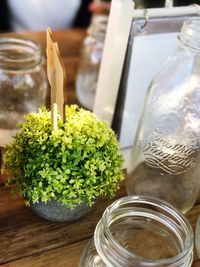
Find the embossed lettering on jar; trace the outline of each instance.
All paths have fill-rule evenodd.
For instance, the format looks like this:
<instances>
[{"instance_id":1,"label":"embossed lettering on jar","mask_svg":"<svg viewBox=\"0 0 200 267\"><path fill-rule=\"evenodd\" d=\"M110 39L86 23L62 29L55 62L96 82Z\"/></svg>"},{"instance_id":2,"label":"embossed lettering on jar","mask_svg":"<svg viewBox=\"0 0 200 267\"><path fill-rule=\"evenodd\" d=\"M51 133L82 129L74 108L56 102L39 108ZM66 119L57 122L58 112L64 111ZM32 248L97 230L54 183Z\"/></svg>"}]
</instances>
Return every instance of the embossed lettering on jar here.
<instances>
[{"instance_id":1,"label":"embossed lettering on jar","mask_svg":"<svg viewBox=\"0 0 200 267\"><path fill-rule=\"evenodd\" d=\"M198 197L200 185L200 109L200 18L193 17L185 21L178 37L179 44L174 55L170 57L160 72L152 82L148 91L141 119L132 152L127 181L126 185L128 194L139 194L152 195L168 201L183 212L187 212L194 204Z\"/></svg>"}]
</instances>

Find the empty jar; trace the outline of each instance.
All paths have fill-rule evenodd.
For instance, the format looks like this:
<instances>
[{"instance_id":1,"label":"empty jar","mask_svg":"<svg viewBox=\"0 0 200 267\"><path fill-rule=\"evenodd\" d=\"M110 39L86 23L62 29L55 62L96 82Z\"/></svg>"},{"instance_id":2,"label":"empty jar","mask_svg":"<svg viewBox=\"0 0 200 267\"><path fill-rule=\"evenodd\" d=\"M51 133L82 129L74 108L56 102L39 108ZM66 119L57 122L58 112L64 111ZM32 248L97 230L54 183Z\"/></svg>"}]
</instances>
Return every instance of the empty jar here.
<instances>
[{"instance_id":1,"label":"empty jar","mask_svg":"<svg viewBox=\"0 0 200 267\"><path fill-rule=\"evenodd\" d=\"M47 82L45 70L43 68L44 59L43 61L41 48L39 44L31 40L14 36L10 37L0 37L0 145L5 146L10 140L12 135L16 134L17 128L17 123L21 121L26 113L37 111L38 107L46 105L47 87Z\"/></svg>"},{"instance_id":2,"label":"empty jar","mask_svg":"<svg viewBox=\"0 0 200 267\"><path fill-rule=\"evenodd\" d=\"M200 17L192 17L185 21L178 37L179 41L176 51L167 61L161 70L151 83L147 92L141 119L137 132L129 166L126 186L128 194L133 195L151 195L166 200L180 210L185 213L193 206L198 197L200 188L200 101Z\"/></svg>"},{"instance_id":3,"label":"empty jar","mask_svg":"<svg viewBox=\"0 0 200 267\"><path fill-rule=\"evenodd\" d=\"M100 66L101 61L103 52L105 36L106 34L108 19L108 11L103 8L98 13L94 13L92 17L91 23L87 31L87 35L84 41L82 46L80 58L80 62L76 79L76 92L79 103L84 107L91 110L93 109L93 106L95 97L98 78ZM94 3L100 4L106 2L111 2L108 0L95 0Z\"/></svg>"},{"instance_id":4,"label":"empty jar","mask_svg":"<svg viewBox=\"0 0 200 267\"><path fill-rule=\"evenodd\" d=\"M95 230L94 237L88 244L81 258L79 267L143 267L147 266L156 267L188 267L192 265L193 255L193 232L190 224L184 216L177 210L166 202L151 197L137 196L127 196L116 201L106 209L101 219L97 225Z\"/></svg>"}]
</instances>

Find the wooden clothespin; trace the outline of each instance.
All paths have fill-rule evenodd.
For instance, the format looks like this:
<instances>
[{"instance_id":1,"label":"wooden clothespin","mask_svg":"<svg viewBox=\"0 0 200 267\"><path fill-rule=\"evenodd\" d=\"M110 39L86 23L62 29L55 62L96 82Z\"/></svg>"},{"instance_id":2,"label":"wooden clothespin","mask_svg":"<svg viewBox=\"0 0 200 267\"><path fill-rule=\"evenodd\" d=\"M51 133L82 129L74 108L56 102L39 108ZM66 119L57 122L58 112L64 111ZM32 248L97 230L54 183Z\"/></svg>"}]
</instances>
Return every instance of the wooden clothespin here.
<instances>
[{"instance_id":1,"label":"wooden clothespin","mask_svg":"<svg viewBox=\"0 0 200 267\"><path fill-rule=\"evenodd\" d=\"M52 130L55 131L57 130L57 111L58 111L61 117L61 119L64 123L65 118L64 117L64 94L65 74L64 69L60 55L57 43L52 41L52 32L50 28L48 28L46 32L47 38L47 46L46 50L47 58L47 75L51 88L51 112Z\"/></svg>"}]
</instances>

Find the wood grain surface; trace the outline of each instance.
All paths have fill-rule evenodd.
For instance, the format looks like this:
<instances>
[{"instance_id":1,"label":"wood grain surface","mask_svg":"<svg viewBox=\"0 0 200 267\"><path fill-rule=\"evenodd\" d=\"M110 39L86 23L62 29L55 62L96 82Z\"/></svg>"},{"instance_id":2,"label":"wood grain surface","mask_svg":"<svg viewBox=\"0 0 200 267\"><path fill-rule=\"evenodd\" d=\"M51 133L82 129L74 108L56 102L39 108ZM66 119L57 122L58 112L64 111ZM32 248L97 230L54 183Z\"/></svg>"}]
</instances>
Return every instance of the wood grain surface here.
<instances>
[{"instance_id":1,"label":"wood grain surface","mask_svg":"<svg viewBox=\"0 0 200 267\"><path fill-rule=\"evenodd\" d=\"M88 240L93 234L94 229L104 210L114 200L109 200L105 198L100 199L86 216L74 222L62 223L52 223L41 218L34 214L32 210L24 205L23 199L18 196L13 196L10 191L10 189L4 186L0 188L0 197L1 195L0 205L0 264L12 262L24 258L33 256L41 258L41 253L64 247L66 251L66 246L78 243L84 240ZM118 193L117 198L125 194L123 186ZM60 254L60 250L57 250Z\"/></svg>"},{"instance_id":2,"label":"wood grain surface","mask_svg":"<svg viewBox=\"0 0 200 267\"><path fill-rule=\"evenodd\" d=\"M69 223L54 223L46 221L34 214L30 208L25 206L23 199L18 196L13 197L10 193L10 189L4 186L5 177L1 177L0 184L0 266L5 267L77 267L82 252L86 244L93 234L94 229L104 210L114 200L109 200L105 198L100 198L89 214L77 221ZM53 33L54 41L58 42L63 60L65 65L67 76L67 84L65 90L65 102L69 104L78 103L75 92L75 79L79 62L81 45L85 34L85 30L69 30L65 31ZM25 33L22 35L33 39L41 44L43 53L45 54L46 40L44 32L39 33ZM195 230L196 221L200 213L200 205L196 204L194 208L188 212L187 217L192 225ZM200 262L194 248L194 258L193 267L200 267ZM126 195L123 184L116 198Z\"/></svg>"}]
</instances>

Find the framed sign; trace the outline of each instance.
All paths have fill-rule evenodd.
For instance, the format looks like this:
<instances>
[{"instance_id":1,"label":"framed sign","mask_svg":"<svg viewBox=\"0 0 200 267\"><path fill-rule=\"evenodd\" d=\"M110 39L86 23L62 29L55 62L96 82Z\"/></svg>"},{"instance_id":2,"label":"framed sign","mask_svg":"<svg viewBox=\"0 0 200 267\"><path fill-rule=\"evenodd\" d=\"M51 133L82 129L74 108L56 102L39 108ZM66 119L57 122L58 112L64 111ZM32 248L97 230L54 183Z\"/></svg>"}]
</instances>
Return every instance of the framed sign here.
<instances>
[{"instance_id":1,"label":"framed sign","mask_svg":"<svg viewBox=\"0 0 200 267\"><path fill-rule=\"evenodd\" d=\"M200 7L196 5L181 7L162 8L143 10L137 10L133 8L133 2L130 0L113 0L110 15L102 61L99 76L94 107L93 111L97 114L100 119L106 120L118 135L121 148L124 149L132 147L143 107L146 93L151 81L162 67L168 57L172 55L177 45L177 36L185 19L190 16L196 16L200 14Z\"/></svg>"}]
</instances>

